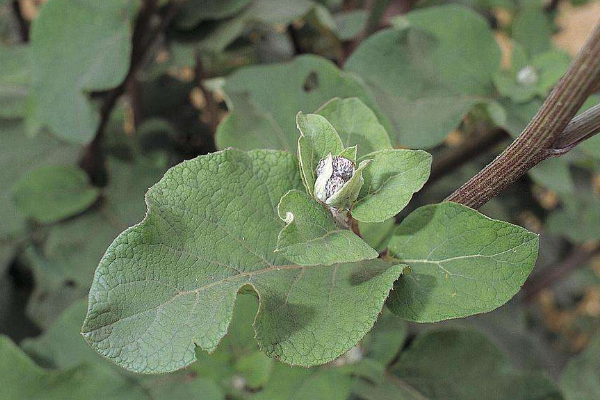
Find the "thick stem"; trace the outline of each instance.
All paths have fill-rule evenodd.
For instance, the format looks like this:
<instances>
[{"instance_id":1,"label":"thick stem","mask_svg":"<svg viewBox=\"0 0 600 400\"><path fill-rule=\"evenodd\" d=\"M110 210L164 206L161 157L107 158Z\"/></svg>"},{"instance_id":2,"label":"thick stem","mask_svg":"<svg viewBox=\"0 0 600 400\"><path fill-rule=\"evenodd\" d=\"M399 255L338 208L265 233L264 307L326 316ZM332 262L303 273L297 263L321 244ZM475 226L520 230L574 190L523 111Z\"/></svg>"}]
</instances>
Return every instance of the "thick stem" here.
<instances>
[{"instance_id":1,"label":"thick stem","mask_svg":"<svg viewBox=\"0 0 600 400\"><path fill-rule=\"evenodd\" d=\"M600 22L564 75L550 94L540 109L517 139L491 163L453 193L445 200L456 202L477 209L541 161L556 154L552 153L552 147L567 125L581 107L591 92L600 76Z\"/></svg>"}]
</instances>

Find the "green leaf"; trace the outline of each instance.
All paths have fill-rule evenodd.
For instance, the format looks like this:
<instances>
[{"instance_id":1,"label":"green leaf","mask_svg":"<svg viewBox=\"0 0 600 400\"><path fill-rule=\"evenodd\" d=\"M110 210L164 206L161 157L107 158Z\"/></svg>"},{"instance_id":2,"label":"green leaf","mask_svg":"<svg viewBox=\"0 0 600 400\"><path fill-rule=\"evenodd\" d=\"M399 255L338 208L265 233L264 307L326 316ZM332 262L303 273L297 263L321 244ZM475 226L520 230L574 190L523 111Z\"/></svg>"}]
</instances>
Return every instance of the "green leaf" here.
<instances>
[{"instance_id":1,"label":"green leaf","mask_svg":"<svg viewBox=\"0 0 600 400\"><path fill-rule=\"evenodd\" d=\"M358 225L361 236L371 247L381 252L386 248L389 240L393 233L395 221L395 218L391 218L382 222L373 223L361 222L360 220Z\"/></svg>"},{"instance_id":2,"label":"green leaf","mask_svg":"<svg viewBox=\"0 0 600 400\"><path fill-rule=\"evenodd\" d=\"M422 188L429 176L432 159L431 155L424 151L414 150L382 150L363 157L372 160L363 172L364 182L357 201L352 210L352 216L361 222L382 222L400 212L409 202L413 194Z\"/></svg>"},{"instance_id":3,"label":"green leaf","mask_svg":"<svg viewBox=\"0 0 600 400\"><path fill-rule=\"evenodd\" d=\"M289 260L300 265L330 265L335 263L359 261L369 259L374 259L378 257L378 253L350 230L338 228L330 211L306 194L297 190L291 190L282 197L278 207L279 217L286 222L286 226L280 231L276 251Z\"/></svg>"},{"instance_id":4,"label":"green leaf","mask_svg":"<svg viewBox=\"0 0 600 400\"><path fill-rule=\"evenodd\" d=\"M274 360L268 357L263 353L258 350L247 355L242 356L236 363L236 369L245 380L247 386L252 389L258 388L264 385L270 378L274 365Z\"/></svg>"},{"instance_id":5,"label":"green leaf","mask_svg":"<svg viewBox=\"0 0 600 400\"><path fill-rule=\"evenodd\" d=\"M262 150L246 153L231 149L186 161L167 172L162 180L148 191L146 199L149 208L145 220L125 231L110 246L97 269L90 292L89 309L83 328L84 337L100 353L129 370L148 373L167 372L189 365L195 358L195 345L212 352L225 334L231 318L234 300L239 289L249 285L258 293L261 303L255 324L257 342L266 354L291 364L307 366L328 362L347 351L371 328L393 283L401 273L402 266L380 260L325 266L306 267L291 263L275 250L278 234L284 225L275 210L281 196L291 189L301 189L301 184L296 159L288 153Z\"/></svg>"},{"instance_id":6,"label":"green leaf","mask_svg":"<svg viewBox=\"0 0 600 400\"><path fill-rule=\"evenodd\" d=\"M300 135L298 142L298 155L300 164L302 180L308 193L313 196L316 177L316 170L319 162L330 154L337 155L341 153L344 147L342 142L335 128L322 116L315 114L304 114L300 112L296 117L296 122Z\"/></svg>"},{"instance_id":7,"label":"green leaf","mask_svg":"<svg viewBox=\"0 0 600 400\"><path fill-rule=\"evenodd\" d=\"M408 327L406 322L391 313L386 309L380 316L373 329L365 338L361 343L365 353L365 356L376 361L385 366L394 361L404 343L408 333Z\"/></svg>"},{"instance_id":8,"label":"green leaf","mask_svg":"<svg viewBox=\"0 0 600 400\"><path fill-rule=\"evenodd\" d=\"M125 77L129 67L131 48L131 22L138 5L138 1L106 0L102 1L82 0L75 3L69 0L54 0L44 4L38 17L33 21L31 37L32 71L32 86L31 95L32 109L30 117L38 124L48 126L54 134L68 141L78 143L87 143L92 139L99 122L98 112L88 99L87 93L104 90L117 86Z\"/></svg>"},{"instance_id":9,"label":"green leaf","mask_svg":"<svg viewBox=\"0 0 600 400\"><path fill-rule=\"evenodd\" d=\"M316 113L326 118L336 130L340 137L344 147L357 146L357 155L359 158L374 151L392 148L389 137L385 129L380 123L375 113L358 98L349 98L345 99L335 98L328 102L316 111Z\"/></svg>"},{"instance_id":10,"label":"green leaf","mask_svg":"<svg viewBox=\"0 0 600 400\"><path fill-rule=\"evenodd\" d=\"M25 46L14 46L8 47L0 45L0 57L3 61L2 71L0 69L0 104L3 104L0 108L0 117L5 118L20 118L26 116L27 98L29 91L30 65L29 59L30 57L29 47Z\"/></svg>"},{"instance_id":11,"label":"green leaf","mask_svg":"<svg viewBox=\"0 0 600 400\"><path fill-rule=\"evenodd\" d=\"M51 223L74 215L83 211L92 205L97 199L100 193L99 189L91 186L87 174L76 166L57 165L40 167L25 174L12 188L15 204L22 214L41 223Z\"/></svg>"},{"instance_id":12,"label":"green leaf","mask_svg":"<svg viewBox=\"0 0 600 400\"><path fill-rule=\"evenodd\" d=\"M519 371L513 368L506 358L494 344L482 334L476 331L443 329L431 331L417 337L408 349L403 352L393 372L399 379L401 384L407 385L419 394L418 399L441 400L453 399L470 400L529 400L533 399L562 400L562 395L542 373Z\"/></svg>"},{"instance_id":13,"label":"green leaf","mask_svg":"<svg viewBox=\"0 0 600 400\"><path fill-rule=\"evenodd\" d=\"M252 0L191 0L183 3L176 19L176 23L179 28L186 29L192 29L202 21L209 20L221 19L230 17L240 12L252 2Z\"/></svg>"},{"instance_id":14,"label":"green leaf","mask_svg":"<svg viewBox=\"0 0 600 400\"><path fill-rule=\"evenodd\" d=\"M349 40L358 36L363 30L368 17L368 13L366 10L359 9L355 10L337 13L333 16L337 29L336 33L340 40Z\"/></svg>"},{"instance_id":15,"label":"green leaf","mask_svg":"<svg viewBox=\"0 0 600 400\"><path fill-rule=\"evenodd\" d=\"M600 239L600 225L598 221L600 217L600 198L590 191L580 190L575 193L577 194L572 193L568 195L562 194L565 205L563 208L553 211L547 219L547 228L550 233L565 236L575 243L583 243L589 240L595 240Z\"/></svg>"},{"instance_id":16,"label":"green leaf","mask_svg":"<svg viewBox=\"0 0 600 400\"><path fill-rule=\"evenodd\" d=\"M273 375L267 386L260 392L251 397L252 400L290 399L299 400L312 400L316 399L339 400L345 400L350 396L351 384L351 378L332 368L311 369L293 368L280 364L276 364L274 370Z\"/></svg>"},{"instance_id":17,"label":"green leaf","mask_svg":"<svg viewBox=\"0 0 600 400\"><path fill-rule=\"evenodd\" d=\"M389 244L390 253L411 268L411 273L402 275L390 296L388 307L397 315L407 320L419 322L434 322L452 318L457 318L490 311L504 304L516 294L533 268L537 257L539 240L537 235L510 223L491 219L470 208L454 203L448 202L419 208L402 221Z\"/></svg>"},{"instance_id":18,"label":"green leaf","mask_svg":"<svg viewBox=\"0 0 600 400\"><path fill-rule=\"evenodd\" d=\"M492 75L500 68L500 51L490 28L485 20L466 8L457 6L440 6L413 11L393 21L403 28L398 30L386 30L372 36L363 42L346 62L345 69L360 75L372 89L380 107L393 122L395 129L395 144L411 147L427 148L440 144L449 132L457 127L466 113L475 105L486 101L493 93Z\"/></svg>"},{"instance_id":19,"label":"green leaf","mask_svg":"<svg viewBox=\"0 0 600 400\"><path fill-rule=\"evenodd\" d=\"M46 400L80 399L97 400L147 400L145 392L109 371L88 366L81 366L63 371L44 370L36 365L6 336L0 336L0 378L0 384L3 400L25 400L29 399Z\"/></svg>"},{"instance_id":20,"label":"green leaf","mask_svg":"<svg viewBox=\"0 0 600 400\"><path fill-rule=\"evenodd\" d=\"M543 9L541 2L536 3L538 4L526 5L517 15L513 27L513 39L525 47L531 57L551 49L552 25L551 20L547 14Z\"/></svg>"},{"instance_id":21,"label":"green leaf","mask_svg":"<svg viewBox=\"0 0 600 400\"><path fill-rule=\"evenodd\" d=\"M582 353L571 360L569 362L564 370L560 379L560 385L563 390L566 400L584 400L600 398L600 374L597 372L600 371L600 335L597 334Z\"/></svg>"},{"instance_id":22,"label":"green leaf","mask_svg":"<svg viewBox=\"0 0 600 400\"><path fill-rule=\"evenodd\" d=\"M87 308L87 301L81 300L75 303L61 314L45 332L39 337L25 339L21 344L22 348L35 359L57 368L64 369L72 368L82 364L93 365L102 365L113 368L114 364L109 363L87 345L80 333L80 328L86 314Z\"/></svg>"},{"instance_id":23,"label":"green leaf","mask_svg":"<svg viewBox=\"0 0 600 400\"><path fill-rule=\"evenodd\" d=\"M571 194L575 189L574 184L567 161L561 158L550 158L541 162L529 171L529 174L534 181L552 190L561 195Z\"/></svg>"},{"instance_id":24,"label":"green leaf","mask_svg":"<svg viewBox=\"0 0 600 400\"><path fill-rule=\"evenodd\" d=\"M11 188L20 177L27 172L44 165L58 165L72 162L78 159L77 148L50 137L47 133L42 132L35 138L27 137L20 121L12 121L0 120L0 140L4 151L0 152L0 186L4 188L0 193L0 213L3 218L0 228L0 240L9 237L17 237L25 232L25 220L14 204Z\"/></svg>"},{"instance_id":25,"label":"green leaf","mask_svg":"<svg viewBox=\"0 0 600 400\"><path fill-rule=\"evenodd\" d=\"M234 147L245 150L260 148L280 149L295 152L297 147L298 132L296 128L295 117L299 111L312 112L334 97L358 97L369 107L373 109L384 126L387 120L381 116L370 95L359 80L352 75L342 72L330 62L322 58L307 55L296 58L290 63L246 67L239 70L227 78L224 88L230 113L218 127L216 139L218 148Z\"/></svg>"}]
</instances>

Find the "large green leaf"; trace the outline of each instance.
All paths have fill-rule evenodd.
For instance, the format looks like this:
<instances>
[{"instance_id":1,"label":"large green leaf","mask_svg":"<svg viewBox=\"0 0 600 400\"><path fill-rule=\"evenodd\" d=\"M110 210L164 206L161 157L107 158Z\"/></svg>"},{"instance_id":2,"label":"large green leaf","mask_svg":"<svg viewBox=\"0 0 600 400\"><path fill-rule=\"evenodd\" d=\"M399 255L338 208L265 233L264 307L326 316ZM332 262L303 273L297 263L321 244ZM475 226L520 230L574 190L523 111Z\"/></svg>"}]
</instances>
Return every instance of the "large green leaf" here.
<instances>
[{"instance_id":1,"label":"large green leaf","mask_svg":"<svg viewBox=\"0 0 600 400\"><path fill-rule=\"evenodd\" d=\"M107 0L100 1L84 0L75 2L68 0L54 0L44 4L39 15L33 22L31 37L32 71L32 88L31 93L32 113L31 118L35 124L49 126L53 133L70 142L85 143L91 140L99 122L98 112L88 99L87 93L111 88L118 85L125 77L129 67L131 48L132 18L137 8L138 1Z\"/></svg>"},{"instance_id":2,"label":"large green leaf","mask_svg":"<svg viewBox=\"0 0 600 400\"><path fill-rule=\"evenodd\" d=\"M291 190L282 197L278 207L279 216L286 222L286 226L280 231L276 250L289 260L301 265L330 265L336 263L358 261L377 258L379 254L352 231L338 227L330 211L305 193L298 190Z\"/></svg>"},{"instance_id":3,"label":"large green leaf","mask_svg":"<svg viewBox=\"0 0 600 400\"><path fill-rule=\"evenodd\" d=\"M427 152L418 150L381 150L363 157L372 161L366 167L363 173L364 181L359 197L352 210L352 216L361 222L382 222L400 212L409 202L413 194L422 188L429 176L432 158Z\"/></svg>"},{"instance_id":4,"label":"large green leaf","mask_svg":"<svg viewBox=\"0 0 600 400\"><path fill-rule=\"evenodd\" d=\"M525 372L514 370L506 358L494 344L481 333L469 330L434 330L417 337L408 349L402 353L393 373L400 379L400 383L407 385L417 392L416 399L443 400L534 400L538 399L551 400L562 400L562 394L543 374L535 372Z\"/></svg>"},{"instance_id":5,"label":"large green leaf","mask_svg":"<svg viewBox=\"0 0 600 400\"><path fill-rule=\"evenodd\" d=\"M563 372L560 381L560 385L563 390L566 400L584 400L600 398L600 335L596 335L588 345L584 352L570 361Z\"/></svg>"},{"instance_id":6,"label":"large green leaf","mask_svg":"<svg viewBox=\"0 0 600 400\"><path fill-rule=\"evenodd\" d=\"M506 222L491 219L470 208L454 203L448 202L419 208L402 221L389 244L390 253L411 267L411 273L403 275L395 286L388 303L392 312L408 320L420 322L434 322L446 319L462 317L490 311L504 304L516 294L533 268L538 252L538 236L522 228Z\"/></svg>"},{"instance_id":7,"label":"large green leaf","mask_svg":"<svg viewBox=\"0 0 600 400\"><path fill-rule=\"evenodd\" d=\"M316 113L326 118L335 129L341 138L344 147L357 146L357 156L361 157L374 151L392 148L388 134L385 129L380 123L375 113L358 98L351 98L343 99L335 98L321 107Z\"/></svg>"},{"instance_id":8,"label":"large green leaf","mask_svg":"<svg viewBox=\"0 0 600 400\"><path fill-rule=\"evenodd\" d=\"M13 198L17 207L23 215L42 223L51 223L76 214L88 208L95 202L99 195L99 189L91 186L87 174L77 166L58 165L40 167L25 174L13 187Z\"/></svg>"},{"instance_id":9,"label":"large green leaf","mask_svg":"<svg viewBox=\"0 0 600 400\"><path fill-rule=\"evenodd\" d=\"M361 76L373 90L378 104L394 124L397 144L410 147L431 147L441 142L450 131L457 127L463 117L475 104L486 101L493 94L492 75L499 70L500 51L490 28L485 20L466 8L457 6L441 6L414 11L395 21L401 29L384 31L372 36L360 45L345 64L345 69Z\"/></svg>"},{"instance_id":10,"label":"large green leaf","mask_svg":"<svg viewBox=\"0 0 600 400\"><path fill-rule=\"evenodd\" d=\"M379 260L329 266L304 267L290 262L274 251L278 235L284 224L277 214L276 208L281 196L291 189L301 189L297 160L290 153L269 151L242 152L232 149L196 158L172 168L159 183L150 189L146 197L149 210L144 221L122 233L108 249L96 272L90 293L89 310L83 328L83 335L96 350L125 368L146 373L171 371L189 365L195 358L195 345L213 352L226 331L231 318L234 300L239 289L249 284L260 295L261 304L255 324L257 341L265 353L288 363L307 366L328 362L351 348L372 326L394 281L401 274L402 266Z\"/></svg>"},{"instance_id":11,"label":"large green leaf","mask_svg":"<svg viewBox=\"0 0 600 400\"><path fill-rule=\"evenodd\" d=\"M261 148L281 149L296 152L298 133L295 122L295 117L298 112L313 112L326 102L335 97L358 97L376 113L384 126L387 120L382 117L370 96L359 80L351 75L340 71L330 62L322 58L307 55L298 57L291 63L247 67L237 71L228 78L223 89L227 95L230 113L218 127L216 140L219 148L234 147L246 150Z\"/></svg>"}]
</instances>

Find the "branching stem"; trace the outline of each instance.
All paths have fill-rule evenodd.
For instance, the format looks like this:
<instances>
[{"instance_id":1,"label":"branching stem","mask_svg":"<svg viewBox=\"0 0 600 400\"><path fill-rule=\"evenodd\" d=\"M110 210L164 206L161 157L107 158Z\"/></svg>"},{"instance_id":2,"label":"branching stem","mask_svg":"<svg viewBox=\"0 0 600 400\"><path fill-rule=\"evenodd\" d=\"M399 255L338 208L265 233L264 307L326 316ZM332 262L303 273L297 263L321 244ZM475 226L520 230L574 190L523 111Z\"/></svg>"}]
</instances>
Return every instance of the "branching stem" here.
<instances>
[{"instance_id":1,"label":"branching stem","mask_svg":"<svg viewBox=\"0 0 600 400\"><path fill-rule=\"evenodd\" d=\"M565 153L554 147L557 142L563 135L563 131L592 92L600 78L600 22L594 30L581 50L575 58L567 71L552 91L540 109L517 139L510 144L498 157L446 199L477 209L544 159ZM569 137L578 141L570 144L569 150L582 140L579 132L569 131ZM586 138L590 138L589 127L596 125L585 123ZM587 115L597 116L596 110Z\"/></svg>"}]
</instances>

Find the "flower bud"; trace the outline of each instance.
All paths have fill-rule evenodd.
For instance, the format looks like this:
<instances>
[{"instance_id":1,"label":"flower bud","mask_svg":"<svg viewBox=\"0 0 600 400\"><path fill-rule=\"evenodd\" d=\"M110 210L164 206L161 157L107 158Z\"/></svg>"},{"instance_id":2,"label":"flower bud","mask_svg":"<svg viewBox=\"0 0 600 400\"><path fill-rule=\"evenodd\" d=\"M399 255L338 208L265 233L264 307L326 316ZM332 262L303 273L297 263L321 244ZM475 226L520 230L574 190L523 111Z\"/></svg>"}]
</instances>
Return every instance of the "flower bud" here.
<instances>
[{"instance_id":1,"label":"flower bud","mask_svg":"<svg viewBox=\"0 0 600 400\"><path fill-rule=\"evenodd\" d=\"M340 156L332 156L330 153L327 157L319 161L316 171L317 177L315 184L315 193L318 199L325 202L342 188L346 182L350 180L354 174L355 170L354 163L350 160Z\"/></svg>"}]
</instances>

